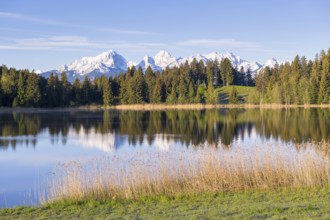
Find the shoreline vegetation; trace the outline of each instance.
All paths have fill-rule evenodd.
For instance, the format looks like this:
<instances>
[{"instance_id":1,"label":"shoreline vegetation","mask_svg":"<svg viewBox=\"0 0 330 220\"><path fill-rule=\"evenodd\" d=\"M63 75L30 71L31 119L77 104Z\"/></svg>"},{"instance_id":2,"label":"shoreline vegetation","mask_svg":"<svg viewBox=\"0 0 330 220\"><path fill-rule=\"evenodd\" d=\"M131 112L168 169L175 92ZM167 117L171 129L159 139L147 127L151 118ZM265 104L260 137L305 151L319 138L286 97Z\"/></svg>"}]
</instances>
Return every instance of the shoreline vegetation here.
<instances>
[{"instance_id":1,"label":"shoreline vegetation","mask_svg":"<svg viewBox=\"0 0 330 220\"><path fill-rule=\"evenodd\" d=\"M273 103L274 104L124 104L108 106L100 105L90 105L74 107L45 108L16 107L15 108L9 107L0 107L0 113L11 112L46 112L59 111L92 110L90 111L99 110L130 110L134 111L141 110L139 111L164 110L194 110L217 109L230 109L234 108L245 109L275 109L298 108L330 108L330 104L305 104L301 105L289 104L289 105Z\"/></svg>"},{"instance_id":2,"label":"shoreline vegetation","mask_svg":"<svg viewBox=\"0 0 330 220\"><path fill-rule=\"evenodd\" d=\"M197 152L187 155L185 151L179 151L172 154L164 152L147 159L144 154L138 154L129 158L121 167L116 167L123 158L106 156L83 162L73 161L58 165L49 181L47 194L39 207L21 207L0 209L0 218L27 218L31 219L70 218L88 219L92 217L107 218L167 218L215 218L221 216L229 218L249 219L254 218L277 218L282 217L296 218L300 217L319 218L330 218L330 212L328 208L330 204L330 160L327 153L330 149L328 142L323 141L319 143L310 143L298 146L300 150L294 155L284 152L280 145L263 146L267 150L262 151L256 146L246 151L240 148L232 149L233 152L224 150L220 152L215 148L201 148ZM313 147L320 151L312 151Z\"/></svg>"},{"instance_id":3,"label":"shoreline vegetation","mask_svg":"<svg viewBox=\"0 0 330 220\"><path fill-rule=\"evenodd\" d=\"M258 146L252 146L247 150L241 147L232 148L228 151L219 149L215 147L201 147L191 153L181 150L152 154L152 158L148 157L149 153L137 153L125 159L118 157L106 157L97 158L87 162L73 161L59 165L55 170L48 186L49 190L44 198L44 202L69 201L77 202L91 198L102 200L106 199L121 200L136 200L143 197L162 196L195 195L206 193L215 193L254 190L311 187L330 187L330 160L328 155L330 143L323 141L319 143L307 143L296 147L302 151L293 152L292 156L282 148L280 144L275 144L264 146L265 150L261 150Z\"/></svg>"}]
</instances>

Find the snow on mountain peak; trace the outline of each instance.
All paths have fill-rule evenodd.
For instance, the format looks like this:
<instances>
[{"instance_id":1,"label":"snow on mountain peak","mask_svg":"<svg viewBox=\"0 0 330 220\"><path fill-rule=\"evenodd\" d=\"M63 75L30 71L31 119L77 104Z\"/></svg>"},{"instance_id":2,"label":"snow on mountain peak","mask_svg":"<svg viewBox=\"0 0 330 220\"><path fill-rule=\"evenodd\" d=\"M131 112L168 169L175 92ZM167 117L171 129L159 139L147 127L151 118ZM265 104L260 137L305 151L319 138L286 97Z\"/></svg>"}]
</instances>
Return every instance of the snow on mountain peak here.
<instances>
[{"instance_id":1,"label":"snow on mountain peak","mask_svg":"<svg viewBox=\"0 0 330 220\"><path fill-rule=\"evenodd\" d=\"M175 62L176 62L176 58L169 53L169 52L162 50L158 52L153 58L155 62L155 66L156 65L161 68L164 69L171 64Z\"/></svg>"},{"instance_id":2,"label":"snow on mountain peak","mask_svg":"<svg viewBox=\"0 0 330 220\"><path fill-rule=\"evenodd\" d=\"M59 71L60 72L64 71L69 72L74 72L78 74L83 75L88 74L92 72L103 73L107 73L110 71L115 72L113 73L118 73L122 71L126 71L127 67L127 62L125 58L116 52L112 50L110 50L93 57L84 57L79 60L77 60L72 63L68 65L64 65L60 66Z\"/></svg>"},{"instance_id":3,"label":"snow on mountain peak","mask_svg":"<svg viewBox=\"0 0 330 220\"><path fill-rule=\"evenodd\" d=\"M61 65L58 70L49 71L41 74L47 78L52 72L58 74L64 71L66 72L70 81L72 81L76 78L82 79L86 76L91 78L98 77L104 74L109 77L126 71L128 67L140 67L145 71L149 66L155 71L161 71L169 67L177 67L186 63L187 61L190 65L195 58L199 62L201 61L205 63L216 60L220 63L223 59L228 58L231 62L234 68L240 71L249 72L253 75L265 66L273 68L282 64L274 58L269 60L268 59L264 66L256 62L252 62L241 59L241 57L228 52L223 54L216 52L212 52L205 55L199 53L190 57L177 58L173 56L168 52L164 50L159 51L154 57L146 56L138 63L128 61L114 50L109 50L93 57L84 57L79 60L76 60L70 64L66 65Z\"/></svg>"},{"instance_id":4,"label":"snow on mountain peak","mask_svg":"<svg viewBox=\"0 0 330 220\"><path fill-rule=\"evenodd\" d=\"M144 56L141 62L137 65L136 66L138 69L140 66L143 70L144 71L150 66L153 70L160 71L162 70L162 68L156 65L155 62L154 58L153 58L149 56Z\"/></svg>"},{"instance_id":5,"label":"snow on mountain peak","mask_svg":"<svg viewBox=\"0 0 330 220\"><path fill-rule=\"evenodd\" d=\"M265 68L266 66L272 69L272 68L279 67L281 64L281 62L274 58L270 58L272 59L268 59L264 65Z\"/></svg>"}]
</instances>

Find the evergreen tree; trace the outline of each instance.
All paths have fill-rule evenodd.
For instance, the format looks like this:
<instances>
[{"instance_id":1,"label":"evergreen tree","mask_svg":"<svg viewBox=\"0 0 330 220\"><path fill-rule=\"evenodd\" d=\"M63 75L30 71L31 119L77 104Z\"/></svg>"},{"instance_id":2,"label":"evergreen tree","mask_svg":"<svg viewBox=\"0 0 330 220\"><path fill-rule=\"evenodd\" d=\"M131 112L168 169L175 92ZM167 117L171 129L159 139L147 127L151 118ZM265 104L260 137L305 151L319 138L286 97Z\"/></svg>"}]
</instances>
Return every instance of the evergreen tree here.
<instances>
[{"instance_id":1,"label":"evergreen tree","mask_svg":"<svg viewBox=\"0 0 330 220\"><path fill-rule=\"evenodd\" d=\"M75 105L80 105L81 103L82 95L80 82L78 78L76 78L73 83L72 88L72 96L73 102L71 102Z\"/></svg>"},{"instance_id":2,"label":"evergreen tree","mask_svg":"<svg viewBox=\"0 0 330 220\"><path fill-rule=\"evenodd\" d=\"M206 68L207 81L207 85L213 84L212 85L213 87L215 74L214 67L214 66L212 62L208 62Z\"/></svg>"},{"instance_id":3,"label":"evergreen tree","mask_svg":"<svg viewBox=\"0 0 330 220\"><path fill-rule=\"evenodd\" d=\"M67 79L67 76L65 72L63 71L61 74L60 78L61 86L61 106L68 106L69 104L69 97L70 85Z\"/></svg>"},{"instance_id":4,"label":"evergreen tree","mask_svg":"<svg viewBox=\"0 0 330 220\"><path fill-rule=\"evenodd\" d=\"M28 76L26 84L26 100L27 106L34 107L40 107L41 95L39 84L39 77L37 74L33 73L29 74L28 75Z\"/></svg>"},{"instance_id":5,"label":"evergreen tree","mask_svg":"<svg viewBox=\"0 0 330 220\"><path fill-rule=\"evenodd\" d=\"M271 75L271 71L269 67L265 67L264 69L260 71L258 75L256 77L256 88L260 95L260 103L264 102L263 98L264 99L267 92L267 85L269 85L269 80Z\"/></svg>"},{"instance_id":6,"label":"evergreen tree","mask_svg":"<svg viewBox=\"0 0 330 220\"><path fill-rule=\"evenodd\" d=\"M3 92L3 104L6 106L12 106L13 101L16 96L17 92L17 80L16 71L12 68L10 68L9 73L6 67L3 67L2 69L1 80L1 88ZM17 104L17 99L16 102Z\"/></svg>"},{"instance_id":7,"label":"evergreen tree","mask_svg":"<svg viewBox=\"0 0 330 220\"><path fill-rule=\"evenodd\" d=\"M92 88L92 84L90 79L87 75L82 82L81 91L81 95L82 93L81 100L81 104L86 105L86 104L90 104L91 102Z\"/></svg>"},{"instance_id":8,"label":"evergreen tree","mask_svg":"<svg viewBox=\"0 0 330 220\"><path fill-rule=\"evenodd\" d=\"M163 91L162 93L162 87L160 79L158 79L157 78L156 83L153 89L152 101L150 102L155 103L161 103L163 99L162 95Z\"/></svg>"},{"instance_id":9,"label":"evergreen tree","mask_svg":"<svg viewBox=\"0 0 330 220\"><path fill-rule=\"evenodd\" d=\"M230 61L228 58L226 58L222 60L220 64L220 72L224 86L229 86L233 81L234 74L234 70Z\"/></svg>"},{"instance_id":10,"label":"evergreen tree","mask_svg":"<svg viewBox=\"0 0 330 220\"><path fill-rule=\"evenodd\" d=\"M182 75L181 74L178 90L178 102L181 103L187 103L188 87L186 80L186 78Z\"/></svg>"},{"instance_id":11,"label":"evergreen tree","mask_svg":"<svg viewBox=\"0 0 330 220\"><path fill-rule=\"evenodd\" d=\"M145 78L146 86L147 86L145 90L146 94L146 102L150 102L150 100L153 100L153 96L155 83L155 74L154 74L152 69L149 65L145 72Z\"/></svg>"},{"instance_id":12,"label":"evergreen tree","mask_svg":"<svg viewBox=\"0 0 330 220\"><path fill-rule=\"evenodd\" d=\"M196 92L192 82L189 83L188 95L188 99L190 103L195 103L196 101Z\"/></svg>"},{"instance_id":13,"label":"evergreen tree","mask_svg":"<svg viewBox=\"0 0 330 220\"><path fill-rule=\"evenodd\" d=\"M25 80L22 72L19 73L18 85L17 102L18 105L20 106L24 106L25 104L25 93L26 95L25 88Z\"/></svg>"},{"instance_id":14,"label":"evergreen tree","mask_svg":"<svg viewBox=\"0 0 330 220\"><path fill-rule=\"evenodd\" d=\"M103 105L108 106L111 102L110 97L111 99L111 91L108 79L107 78L105 75L102 75L100 79L101 83L102 96L103 100Z\"/></svg>"},{"instance_id":15,"label":"evergreen tree","mask_svg":"<svg viewBox=\"0 0 330 220\"><path fill-rule=\"evenodd\" d=\"M206 88L204 84L203 84L199 85L199 86L197 90L196 97L196 102L199 103L205 103L206 99Z\"/></svg>"},{"instance_id":16,"label":"evergreen tree","mask_svg":"<svg viewBox=\"0 0 330 220\"><path fill-rule=\"evenodd\" d=\"M166 100L167 103L174 104L177 102L177 96L175 86L172 85L170 94L169 95Z\"/></svg>"},{"instance_id":17,"label":"evergreen tree","mask_svg":"<svg viewBox=\"0 0 330 220\"><path fill-rule=\"evenodd\" d=\"M61 92L60 83L57 75L55 75L52 73L51 73L48 79L47 84L47 106L50 107L56 107L60 106L60 96Z\"/></svg>"},{"instance_id":18,"label":"evergreen tree","mask_svg":"<svg viewBox=\"0 0 330 220\"><path fill-rule=\"evenodd\" d=\"M328 56L324 56L323 60L322 61L322 73L320 83L318 99L318 103L321 104L329 103L330 89L330 62L329 64L330 58L329 59L330 54L329 53Z\"/></svg>"}]
</instances>

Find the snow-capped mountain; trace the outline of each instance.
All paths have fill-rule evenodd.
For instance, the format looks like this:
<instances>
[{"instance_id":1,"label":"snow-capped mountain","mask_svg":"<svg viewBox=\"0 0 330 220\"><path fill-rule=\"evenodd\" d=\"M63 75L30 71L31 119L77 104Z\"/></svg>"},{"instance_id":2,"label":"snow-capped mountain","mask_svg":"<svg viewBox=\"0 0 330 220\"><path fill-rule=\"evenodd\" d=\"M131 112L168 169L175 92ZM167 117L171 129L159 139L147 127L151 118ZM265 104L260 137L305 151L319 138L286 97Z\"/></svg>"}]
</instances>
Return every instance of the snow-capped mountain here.
<instances>
[{"instance_id":1,"label":"snow-capped mountain","mask_svg":"<svg viewBox=\"0 0 330 220\"><path fill-rule=\"evenodd\" d=\"M42 73L43 76L47 77L52 73L59 74L64 71L67 73L68 80L72 82L76 78L82 79L86 76L92 78L101 76L103 74L107 76L114 76L126 71L130 67L134 66L137 68L141 67L145 71L150 66L155 71L161 71L168 67L177 67L184 64L185 62L192 63L195 58L198 62L203 61L205 65L207 62L216 60L220 63L222 59L228 58L231 62L234 68L238 70L244 70L244 72L250 71L253 76L264 66L274 67L281 64L280 62L274 59L268 60L263 66L257 62L252 62L244 60L232 53L228 53L222 54L215 52L210 53L205 55L199 54L187 57L177 58L170 54L169 52L162 50L152 57L150 56L145 56L140 62L136 63L131 61L127 61L123 56L112 50L110 50L93 57L84 57L67 65L61 65L58 69Z\"/></svg>"},{"instance_id":2,"label":"snow-capped mountain","mask_svg":"<svg viewBox=\"0 0 330 220\"><path fill-rule=\"evenodd\" d=\"M141 67L143 70L144 72L149 66L155 71L160 71L163 69L160 66L156 65L154 58L153 58L149 56L145 56L142 60L138 65L136 65L137 68Z\"/></svg>"},{"instance_id":3,"label":"snow-capped mountain","mask_svg":"<svg viewBox=\"0 0 330 220\"><path fill-rule=\"evenodd\" d=\"M283 63L274 58L271 59L268 59L264 65L263 67L269 67L270 69L279 67L279 66Z\"/></svg>"},{"instance_id":4,"label":"snow-capped mountain","mask_svg":"<svg viewBox=\"0 0 330 220\"><path fill-rule=\"evenodd\" d=\"M125 72L129 66L127 65L131 65L134 63L129 62L122 56L113 50L109 50L98 55L94 57L84 57L79 60L77 60L72 63L68 65L61 65L58 70L53 70L43 73L44 77L48 77L51 73L60 74L64 71L66 72L69 81L74 81L75 78L83 79L86 75L91 78L99 77L103 74L108 76L111 75L116 75L121 72Z\"/></svg>"}]
</instances>

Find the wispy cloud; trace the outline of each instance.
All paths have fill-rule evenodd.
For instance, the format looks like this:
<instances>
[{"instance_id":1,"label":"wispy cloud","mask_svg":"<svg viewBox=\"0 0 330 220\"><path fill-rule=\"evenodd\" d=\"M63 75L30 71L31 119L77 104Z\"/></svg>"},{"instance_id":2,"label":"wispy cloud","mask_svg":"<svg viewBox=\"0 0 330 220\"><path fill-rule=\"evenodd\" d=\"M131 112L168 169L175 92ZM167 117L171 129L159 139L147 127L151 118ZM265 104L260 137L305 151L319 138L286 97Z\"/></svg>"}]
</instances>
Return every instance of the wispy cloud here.
<instances>
[{"instance_id":1,"label":"wispy cloud","mask_svg":"<svg viewBox=\"0 0 330 220\"><path fill-rule=\"evenodd\" d=\"M12 40L6 39L6 41L0 42L0 49L7 50L44 50L65 51L69 50L72 51L76 51L98 49L105 49L103 50L112 49L140 50L152 50L156 48L166 47L166 44L158 43L147 43L143 42L141 43L121 41L92 41L87 38L80 36L50 36L52 37L34 38L30 38L16 39Z\"/></svg>"},{"instance_id":2,"label":"wispy cloud","mask_svg":"<svg viewBox=\"0 0 330 220\"><path fill-rule=\"evenodd\" d=\"M56 26L72 28L77 28L81 29L81 28L89 30L97 31L102 32L109 32L118 34L131 35L154 35L157 33L144 31L136 30L119 29L106 27L90 26L71 23L52 20L50 20L33 16L22 14L15 13L3 12L0 11L0 18L2 18L24 22L28 22L32 23L49 25Z\"/></svg>"},{"instance_id":3,"label":"wispy cloud","mask_svg":"<svg viewBox=\"0 0 330 220\"><path fill-rule=\"evenodd\" d=\"M196 46L200 47L217 48L260 48L260 46L258 43L252 42L238 41L234 39L193 39L189 40L183 41L177 43L178 45L183 46Z\"/></svg>"},{"instance_id":4,"label":"wispy cloud","mask_svg":"<svg viewBox=\"0 0 330 220\"><path fill-rule=\"evenodd\" d=\"M61 23L59 22L39 18L27 15L15 13L4 12L0 12L0 17L7 19L22 21L27 22L37 23L41 24L56 25L61 25Z\"/></svg>"}]
</instances>

